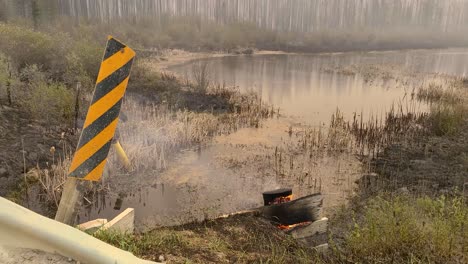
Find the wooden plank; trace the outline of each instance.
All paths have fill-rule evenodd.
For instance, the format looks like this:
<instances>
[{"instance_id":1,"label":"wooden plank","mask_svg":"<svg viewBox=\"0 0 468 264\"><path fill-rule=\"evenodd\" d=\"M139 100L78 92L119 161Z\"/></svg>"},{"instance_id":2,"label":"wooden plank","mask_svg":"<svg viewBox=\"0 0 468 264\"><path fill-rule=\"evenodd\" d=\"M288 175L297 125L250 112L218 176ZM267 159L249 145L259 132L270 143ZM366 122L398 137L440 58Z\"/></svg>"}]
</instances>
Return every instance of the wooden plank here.
<instances>
[{"instance_id":1,"label":"wooden plank","mask_svg":"<svg viewBox=\"0 0 468 264\"><path fill-rule=\"evenodd\" d=\"M73 226L76 224L78 211L81 207L84 194L85 185L86 183L75 178L68 177L64 185L64 189L63 189L59 207L55 217L55 220L65 224Z\"/></svg>"},{"instance_id":2,"label":"wooden plank","mask_svg":"<svg viewBox=\"0 0 468 264\"><path fill-rule=\"evenodd\" d=\"M329 247L328 243L324 243L326 244L322 244L313 248L315 250L319 253L323 254L327 252L329 248Z\"/></svg>"},{"instance_id":3,"label":"wooden plank","mask_svg":"<svg viewBox=\"0 0 468 264\"><path fill-rule=\"evenodd\" d=\"M319 218L323 202L322 194L315 194L308 196L304 197L285 203L277 204L258 208L263 217L280 224L287 225L291 225L299 223L318 220Z\"/></svg>"},{"instance_id":4,"label":"wooden plank","mask_svg":"<svg viewBox=\"0 0 468 264\"><path fill-rule=\"evenodd\" d=\"M77 226L80 230L86 231L97 228L100 228L109 222L108 221L107 219L94 219L96 220L89 221L81 224Z\"/></svg>"},{"instance_id":5,"label":"wooden plank","mask_svg":"<svg viewBox=\"0 0 468 264\"><path fill-rule=\"evenodd\" d=\"M286 233L290 233L293 237L297 239L310 237L316 235L324 233L326 233L328 229L328 218L321 218L323 219L314 222L306 226L301 227L297 227Z\"/></svg>"},{"instance_id":6,"label":"wooden plank","mask_svg":"<svg viewBox=\"0 0 468 264\"><path fill-rule=\"evenodd\" d=\"M251 210L246 210L233 213L227 214L222 215L215 218L215 220L220 219L224 219L232 217L241 215L244 216L259 216L260 214L260 213L259 209L249 209Z\"/></svg>"},{"instance_id":7,"label":"wooden plank","mask_svg":"<svg viewBox=\"0 0 468 264\"><path fill-rule=\"evenodd\" d=\"M308 247L315 247L317 246L328 242L328 234L326 233L321 233L309 237L299 238L296 240Z\"/></svg>"},{"instance_id":8,"label":"wooden plank","mask_svg":"<svg viewBox=\"0 0 468 264\"><path fill-rule=\"evenodd\" d=\"M100 228L100 230L112 230L125 233L127 232L129 233L133 233L134 231L134 225L135 213L133 208L129 208L117 216L112 220Z\"/></svg>"}]
</instances>

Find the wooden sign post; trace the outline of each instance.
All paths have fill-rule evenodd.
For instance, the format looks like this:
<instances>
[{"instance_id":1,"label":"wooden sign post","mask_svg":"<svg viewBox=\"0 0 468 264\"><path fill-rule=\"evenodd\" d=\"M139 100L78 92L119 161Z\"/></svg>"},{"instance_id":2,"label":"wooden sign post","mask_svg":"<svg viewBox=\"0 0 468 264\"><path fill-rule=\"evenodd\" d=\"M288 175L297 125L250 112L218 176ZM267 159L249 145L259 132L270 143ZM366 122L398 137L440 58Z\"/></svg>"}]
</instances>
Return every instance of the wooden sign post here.
<instances>
[{"instance_id":1,"label":"wooden sign post","mask_svg":"<svg viewBox=\"0 0 468 264\"><path fill-rule=\"evenodd\" d=\"M55 219L65 224L74 225L76 220L77 210L80 206L83 198L84 184L88 181L94 182L99 181L102 176L106 163L107 158L112 142L118 122L122 102L128 83L131 69L135 55L134 51L114 38L109 36L103 59L97 79L93 98L87 114L81 135L69 171L69 176L65 184L58 210Z\"/></svg>"}]
</instances>

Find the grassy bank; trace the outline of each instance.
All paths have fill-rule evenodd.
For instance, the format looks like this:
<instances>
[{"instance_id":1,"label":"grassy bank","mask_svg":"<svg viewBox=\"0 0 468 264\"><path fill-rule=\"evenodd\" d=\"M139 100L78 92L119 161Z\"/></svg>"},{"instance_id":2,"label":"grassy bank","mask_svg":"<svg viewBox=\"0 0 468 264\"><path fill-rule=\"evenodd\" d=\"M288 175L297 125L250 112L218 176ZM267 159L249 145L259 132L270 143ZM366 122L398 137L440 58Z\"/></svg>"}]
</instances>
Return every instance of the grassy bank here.
<instances>
[{"instance_id":1,"label":"grassy bank","mask_svg":"<svg viewBox=\"0 0 468 264\"><path fill-rule=\"evenodd\" d=\"M466 228L468 213L468 206L464 198L443 196L432 198L425 196L417 198L410 195L382 194L374 198L368 199L363 206L354 209L344 208L337 213L332 220L330 239L330 251L324 255L303 246L268 222L254 216L239 216L170 228L157 229L146 233L134 235L111 232L104 232L94 235L99 239L131 252L140 257L151 260L165 259L169 263L464 263L468 257L468 232Z\"/></svg>"},{"instance_id":2,"label":"grassy bank","mask_svg":"<svg viewBox=\"0 0 468 264\"><path fill-rule=\"evenodd\" d=\"M309 260L317 254L312 250L305 248L266 221L256 217L242 216L237 216L221 220L207 221L202 223L185 225L180 227L159 229L140 235L128 235L109 232L99 233L97 237L116 246L127 249L137 255L147 259L157 260L162 256L170 263L310 263Z\"/></svg>"}]
</instances>

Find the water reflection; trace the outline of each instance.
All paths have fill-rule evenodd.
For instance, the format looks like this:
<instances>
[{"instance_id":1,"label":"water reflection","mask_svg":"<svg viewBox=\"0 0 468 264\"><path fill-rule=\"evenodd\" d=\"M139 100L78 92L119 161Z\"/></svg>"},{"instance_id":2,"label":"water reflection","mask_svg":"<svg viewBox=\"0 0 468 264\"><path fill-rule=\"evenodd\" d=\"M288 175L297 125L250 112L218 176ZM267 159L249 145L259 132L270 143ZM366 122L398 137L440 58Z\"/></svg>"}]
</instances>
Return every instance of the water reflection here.
<instances>
[{"instance_id":1,"label":"water reflection","mask_svg":"<svg viewBox=\"0 0 468 264\"><path fill-rule=\"evenodd\" d=\"M397 101L404 97L405 93L411 88L411 84L395 75L390 78L373 78L382 73L372 68L372 64L390 68L393 75L400 71L411 72L451 74L461 76L466 76L468 72L468 50L450 50L428 51L420 51L359 53L343 53L316 55L268 55L233 57L227 57L207 60L211 71L211 78L220 83L237 86L243 91L254 91L262 95L262 98L279 107L289 115L302 116L310 123L315 125L328 122L332 113L338 108L348 115L354 112L380 115L386 111ZM188 63L170 68L170 70L187 77L191 77L193 63ZM367 69L351 73L341 70L351 65L367 66Z\"/></svg>"}]
</instances>

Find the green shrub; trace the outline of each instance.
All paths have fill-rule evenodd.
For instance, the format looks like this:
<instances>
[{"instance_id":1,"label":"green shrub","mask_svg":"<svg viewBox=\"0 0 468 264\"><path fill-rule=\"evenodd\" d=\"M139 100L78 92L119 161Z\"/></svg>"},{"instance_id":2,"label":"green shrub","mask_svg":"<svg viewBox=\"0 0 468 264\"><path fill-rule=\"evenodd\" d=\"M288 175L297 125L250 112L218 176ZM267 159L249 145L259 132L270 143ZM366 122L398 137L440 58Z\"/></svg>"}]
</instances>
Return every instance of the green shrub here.
<instances>
[{"instance_id":1,"label":"green shrub","mask_svg":"<svg viewBox=\"0 0 468 264\"><path fill-rule=\"evenodd\" d=\"M40 67L35 64L31 65L27 65L23 68L21 70L19 74L19 80L24 83L27 84L34 84L44 82L48 79L45 72L42 71Z\"/></svg>"},{"instance_id":2,"label":"green shrub","mask_svg":"<svg viewBox=\"0 0 468 264\"><path fill-rule=\"evenodd\" d=\"M436 135L441 136L456 133L460 128L464 121L464 116L466 112L465 107L461 104L450 105L444 104L438 104L432 107L429 117L429 123L431 131Z\"/></svg>"},{"instance_id":3,"label":"green shrub","mask_svg":"<svg viewBox=\"0 0 468 264\"><path fill-rule=\"evenodd\" d=\"M51 35L35 31L31 29L10 24L4 24L0 23L0 48L7 56L11 58L12 63L20 70L28 65L36 64L50 72L51 76L60 77L66 68L65 54L67 53L70 40L66 34L58 33Z\"/></svg>"},{"instance_id":4,"label":"green shrub","mask_svg":"<svg viewBox=\"0 0 468 264\"><path fill-rule=\"evenodd\" d=\"M34 117L41 119L50 123L65 122L70 123L73 117L74 105L74 98L73 93L62 84L55 83L49 84L45 82L31 83L31 93L24 103L26 107L30 110Z\"/></svg>"},{"instance_id":5,"label":"green shrub","mask_svg":"<svg viewBox=\"0 0 468 264\"><path fill-rule=\"evenodd\" d=\"M71 85L76 84L76 82L80 82L86 90L91 91L94 87L94 83L98 73L103 53L104 48L99 46L95 43L84 40L78 40L73 43L70 52L66 56L67 70L65 73L63 78L65 82Z\"/></svg>"},{"instance_id":6,"label":"green shrub","mask_svg":"<svg viewBox=\"0 0 468 264\"><path fill-rule=\"evenodd\" d=\"M17 71L21 71L29 65L37 65L42 71L47 72L47 77L55 81L64 82L70 85L74 84L79 81L86 87L94 87L93 83L97 74L102 57L104 45L99 46L96 41L91 41L90 36L77 38L73 40L67 33L48 33L35 31L26 27L0 23L0 48L8 57ZM103 34L102 38L104 43L105 37Z\"/></svg>"},{"instance_id":7,"label":"green shrub","mask_svg":"<svg viewBox=\"0 0 468 264\"><path fill-rule=\"evenodd\" d=\"M402 196L394 198L386 198L378 197L370 201L362 220L356 221L351 233L346 240L346 246L349 251L349 256L353 262L366 263L447 263L468 260L468 206L463 198L453 198L449 199L443 196L436 199L425 197L416 199L406 196Z\"/></svg>"}]
</instances>

